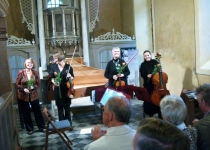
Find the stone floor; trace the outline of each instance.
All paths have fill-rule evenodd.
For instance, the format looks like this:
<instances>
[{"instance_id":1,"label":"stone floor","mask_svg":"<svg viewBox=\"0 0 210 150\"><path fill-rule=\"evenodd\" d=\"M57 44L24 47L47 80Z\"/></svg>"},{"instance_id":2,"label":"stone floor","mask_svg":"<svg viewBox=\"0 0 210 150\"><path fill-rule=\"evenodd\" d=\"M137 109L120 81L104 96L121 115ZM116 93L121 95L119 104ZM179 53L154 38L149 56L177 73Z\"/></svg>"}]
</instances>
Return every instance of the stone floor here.
<instances>
[{"instance_id":1,"label":"stone floor","mask_svg":"<svg viewBox=\"0 0 210 150\"><path fill-rule=\"evenodd\" d=\"M81 131L92 128L93 126L97 124L101 124L103 128L106 128L103 124L101 120L101 114L100 107L98 107L98 104L95 104L95 111L79 114L73 114L72 118L73 120L73 127L74 127L73 131L70 131L66 132L67 135L73 143L72 148L74 150L80 150L84 149L85 145L89 144L92 140L91 134L83 133ZM19 140L23 150L40 150L45 149L45 133L40 132L36 131L32 135L28 135L26 130L20 128L20 122L18 118L19 132ZM139 123L139 122L143 117L142 101L140 101L136 99L132 99L130 100L132 107L132 114L130 120L129 126L134 129L136 129ZM49 145L48 150L64 150L68 149L66 145L65 144L58 135L50 135L49 138ZM50 107L52 106L48 105L47 104L48 109L52 109Z\"/></svg>"}]
</instances>

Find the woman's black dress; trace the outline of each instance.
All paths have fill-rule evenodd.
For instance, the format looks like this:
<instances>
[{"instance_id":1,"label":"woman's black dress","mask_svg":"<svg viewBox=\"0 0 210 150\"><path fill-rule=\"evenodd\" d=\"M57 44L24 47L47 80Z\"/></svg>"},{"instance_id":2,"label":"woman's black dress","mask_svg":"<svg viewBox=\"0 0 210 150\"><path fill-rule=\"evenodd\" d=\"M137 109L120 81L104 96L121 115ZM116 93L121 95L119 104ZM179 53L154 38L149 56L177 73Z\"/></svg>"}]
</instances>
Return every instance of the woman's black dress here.
<instances>
[{"instance_id":1,"label":"woman's black dress","mask_svg":"<svg viewBox=\"0 0 210 150\"><path fill-rule=\"evenodd\" d=\"M118 74L116 67L116 65L120 64L122 67L122 63L126 62L122 59L119 58L115 60L113 59L110 61L108 63L106 67L105 73L104 75L108 80L108 85L112 87L116 86L113 84L115 80L114 81L113 76ZM128 67L129 66L126 66L122 73L123 75L124 73L124 77L121 77L120 79L125 82L125 85L127 85L127 78L129 74L130 76L130 71ZM117 79L119 80L119 78Z\"/></svg>"},{"instance_id":2,"label":"woman's black dress","mask_svg":"<svg viewBox=\"0 0 210 150\"><path fill-rule=\"evenodd\" d=\"M67 120L71 121L70 110L71 98L69 98L67 94L68 90L66 84L68 80L66 77L67 76L67 72L69 68L69 64L65 64L63 70L60 72L60 71L57 64L53 65L52 64L51 70L51 74L52 78L55 78L54 72L60 73L61 81L60 84L60 89L59 91L59 86L54 86L54 93L56 104L58 108L59 121L60 120L69 119ZM73 69L71 66L69 72L74 78ZM60 93L58 92L61 92L61 98L60 95L59 95ZM65 114L63 111L64 108Z\"/></svg>"},{"instance_id":3,"label":"woman's black dress","mask_svg":"<svg viewBox=\"0 0 210 150\"><path fill-rule=\"evenodd\" d=\"M143 84L144 88L146 88L149 94L150 95L151 95L154 89L154 85L152 83L152 78L149 79L147 76L147 75L152 73L153 70L155 65L159 63L156 60L152 59L149 61L145 61L141 64L140 69L140 73L144 83ZM150 115L148 116L152 116L156 113L158 113L158 114L160 118L160 107L153 104L145 101L143 105L144 111L144 113Z\"/></svg>"}]
</instances>

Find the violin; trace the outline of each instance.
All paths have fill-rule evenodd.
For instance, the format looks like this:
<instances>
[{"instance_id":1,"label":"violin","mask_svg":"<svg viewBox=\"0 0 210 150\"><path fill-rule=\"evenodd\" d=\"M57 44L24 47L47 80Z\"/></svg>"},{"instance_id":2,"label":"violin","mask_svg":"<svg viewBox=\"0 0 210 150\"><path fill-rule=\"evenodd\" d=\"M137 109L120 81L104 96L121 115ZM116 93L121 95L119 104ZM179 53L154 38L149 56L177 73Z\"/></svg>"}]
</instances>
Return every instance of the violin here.
<instances>
[{"instance_id":1,"label":"violin","mask_svg":"<svg viewBox=\"0 0 210 150\"><path fill-rule=\"evenodd\" d=\"M115 82L115 85L116 87L125 86L125 82L124 81L120 79L120 78L119 76L119 80ZM131 61L138 53L139 52L138 50L126 64L125 62L125 64L121 70L122 71L127 67L125 66L129 66L128 65ZM120 75L121 73L120 71L120 73L118 72Z\"/></svg>"},{"instance_id":2,"label":"violin","mask_svg":"<svg viewBox=\"0 0 210 150\"><path fill-rule=\"evenodd\" d=\"M115 85L116 87L125 86L125 82L124 81L120 79L120 78L119 76L119 81L116 81Z\"/></svg>"},{"instance_id":3,"label":"violin","mask_svg":"<svg viewBox=\"0 0 210 150\"><path fill-rule=\"evenodd\" d=\"M66 84L68 89L68 90L67 94L69 98L73 98L75 96L74 83L72 79L71 80L71 76Z\"/></svg>"},{"instance_id":4,"label":"violin","mask_svg":"<svg viewBox=\"0 0 210 150\"><path fill-rule=\"evenodd\" d=\"M156 56L156 59L159 63L160 68L159 71L152 76L152 82L154 85L154 89L152 93L151 98L152 102L156 105L159 106L161 99L165 96L170 94L166 87L166 84L168 80L168 76L164 71L163 73L161 64L160 60L161 56L158 52Z\"/></svg>"},{"instance_id":5,"label":"violin","mask_svg":"<svg viewBox=\"0 0 210 150\"><path fill-rule=\"evenodd\" d=\"M68 89L67 94L69 98L73 98L76 94L74 87L74 83L72 79L71 80L71 76L68 80L68 83L67 81L66 85ZM70 70L73 58L77 47L76 45L72 56L71 61L69 64L69 69L65 72L68 74Z\"/></svg>"}]
</instances>

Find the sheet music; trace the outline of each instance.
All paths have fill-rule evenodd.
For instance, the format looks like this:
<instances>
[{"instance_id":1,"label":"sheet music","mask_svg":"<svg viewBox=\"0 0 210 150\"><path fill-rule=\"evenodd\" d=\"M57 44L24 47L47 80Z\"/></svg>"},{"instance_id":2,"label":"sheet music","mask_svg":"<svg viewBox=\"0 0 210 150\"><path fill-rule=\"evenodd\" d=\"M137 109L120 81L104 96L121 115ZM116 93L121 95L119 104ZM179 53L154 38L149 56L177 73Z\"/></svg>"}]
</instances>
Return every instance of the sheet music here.
<instances>
[{"instance_id":1,"label":"sheet music","mask_svg":"<svg viewBox=\"0 0 210 150\"><path fill-rule=\"evenodd\" d=\"M102 105L105 105L106 103L111 97L116 96L121 96L125 97L126 96L121 93L122 92L117 92L108 88L107 88L100 102Z\"/></svg>"}]
</instances>

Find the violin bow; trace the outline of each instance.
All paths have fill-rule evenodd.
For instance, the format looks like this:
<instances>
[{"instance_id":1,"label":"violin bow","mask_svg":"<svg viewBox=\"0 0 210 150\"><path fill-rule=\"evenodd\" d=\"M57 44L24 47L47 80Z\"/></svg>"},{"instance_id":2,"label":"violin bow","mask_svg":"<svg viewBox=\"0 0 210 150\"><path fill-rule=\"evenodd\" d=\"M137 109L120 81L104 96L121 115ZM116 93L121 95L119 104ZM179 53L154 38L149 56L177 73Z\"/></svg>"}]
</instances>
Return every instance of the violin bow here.
<instances>
[{"instance_id":1,"label":"violin bow","mask_svg":"<svg viewBox=\"0 0 210 150\"><path fill-rule=\"evenodd\" d=\"M71 60L69 66L68 72L66 73L69 73L70 69L73 59L74 56L76 51L77 46L75 46Z\"/></svg>"},{"instance_id":2,"label":"violin bow","mask_svg":"<svg viewBox=\"0 0 210 150\"><path fill-rule=\"evenodd\" d=\"M128 62L125 63L128 65L130 63L133 58L137 55L139 51L137 49L137 51L132 57L129 61L128 59Z\"/></svg>"}]
</instances>

